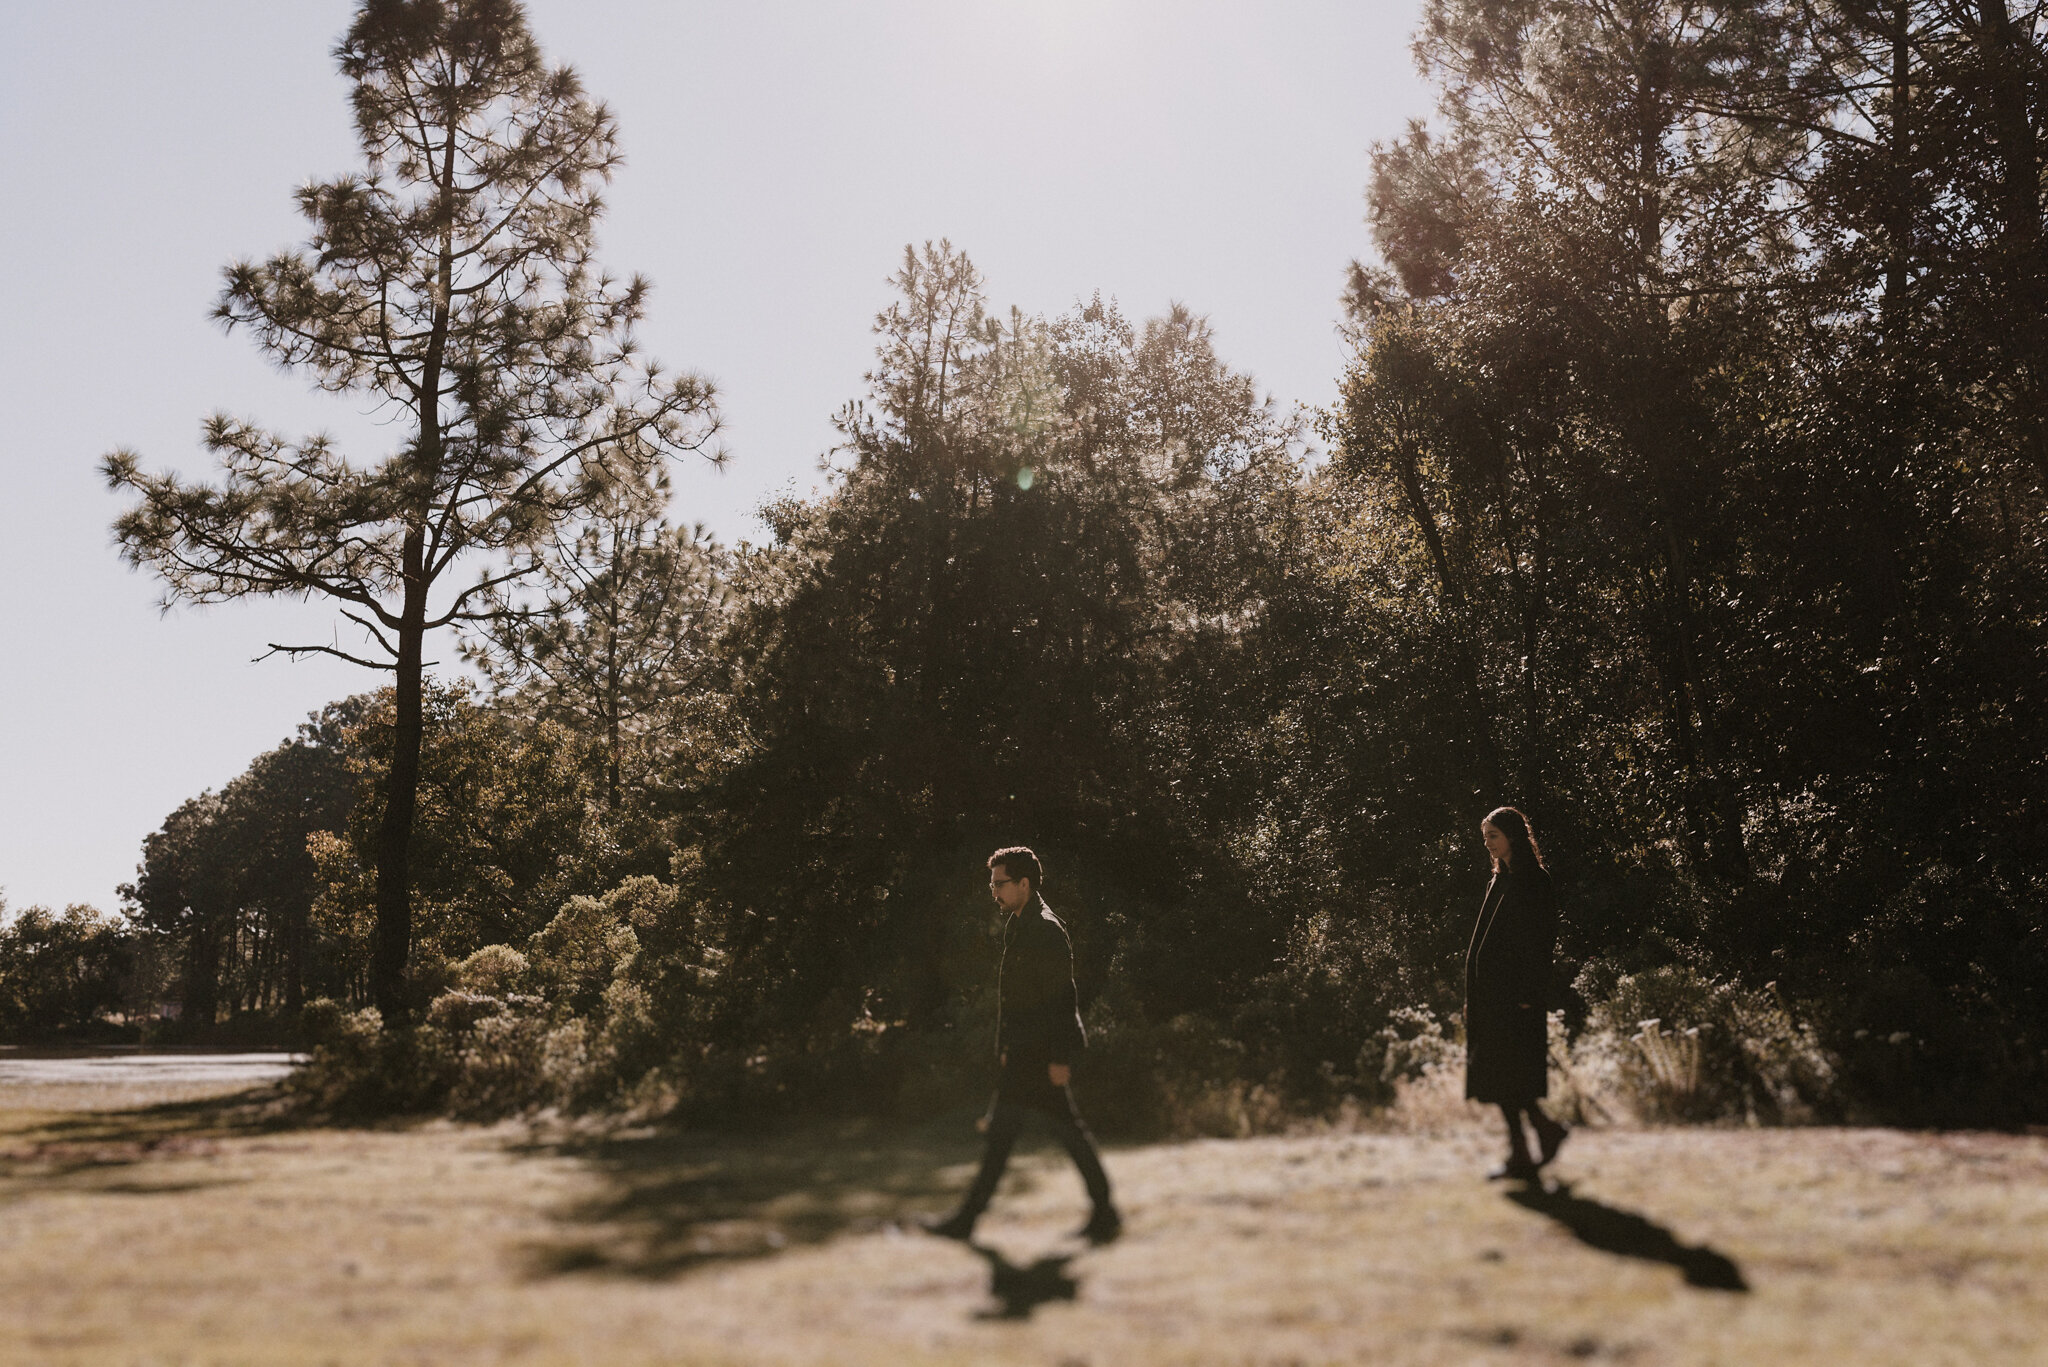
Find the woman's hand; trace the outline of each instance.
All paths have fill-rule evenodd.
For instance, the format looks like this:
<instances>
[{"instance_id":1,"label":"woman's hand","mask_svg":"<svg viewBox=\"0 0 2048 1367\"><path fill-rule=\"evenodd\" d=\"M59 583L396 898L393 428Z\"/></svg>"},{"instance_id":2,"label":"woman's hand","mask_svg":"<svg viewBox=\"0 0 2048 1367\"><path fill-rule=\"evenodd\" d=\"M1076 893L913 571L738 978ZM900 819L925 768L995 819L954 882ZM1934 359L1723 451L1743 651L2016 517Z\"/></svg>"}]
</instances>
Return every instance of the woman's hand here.
<instances>
[{"instance_id":1,"label":"woman's hand","mask_svg":"<svg viewBox=\"0 0 2048 1367\"><path fill-rule=\"evenodd\" d=\"M1057 1087L1064 1087L1068 1085L1071 1075L1071 1068L1069 1064L1048 1064L1048 1073L1051 1083Z\"/></svg>"}]
</instances>

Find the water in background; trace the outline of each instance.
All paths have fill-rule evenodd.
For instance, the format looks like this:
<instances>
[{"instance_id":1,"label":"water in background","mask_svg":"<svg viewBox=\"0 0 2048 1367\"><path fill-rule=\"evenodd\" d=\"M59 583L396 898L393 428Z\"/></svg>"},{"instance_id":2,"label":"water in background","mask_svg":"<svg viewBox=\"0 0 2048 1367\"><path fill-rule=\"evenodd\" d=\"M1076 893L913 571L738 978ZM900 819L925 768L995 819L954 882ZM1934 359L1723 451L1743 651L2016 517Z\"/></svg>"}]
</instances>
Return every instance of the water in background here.
<instances>
[{"instance_id":1,"label":"water in background","mask_svg":"<svg viewBox=\"0 0 2048 1367\"><path fill-rule=\"evenodd\" d=\"M0 1087L97 1085L117 1087L141 1085L194 1084L253 1087L282 1079L305 1055L279 1052L247 1053L144 1053L133 1051L98 1053L77 1052L28 1056L11 1049L0 1049Z\"/></svg>"}]
</instances>

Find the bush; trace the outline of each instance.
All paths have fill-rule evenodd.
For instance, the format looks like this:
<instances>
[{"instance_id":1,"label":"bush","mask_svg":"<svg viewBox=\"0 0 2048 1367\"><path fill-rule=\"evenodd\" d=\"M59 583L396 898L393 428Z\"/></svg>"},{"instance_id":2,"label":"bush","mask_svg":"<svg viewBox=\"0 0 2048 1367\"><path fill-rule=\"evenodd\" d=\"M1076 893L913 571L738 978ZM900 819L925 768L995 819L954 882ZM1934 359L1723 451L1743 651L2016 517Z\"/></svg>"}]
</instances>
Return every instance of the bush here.
<instances>
[{"instance_id":1,"label":"bush","mask_svg":"<svg viewBox=\"0 0 2048 1367\"><path fill-rule=\"evenodd\" d=\"M310 1059L286 1079L285 1091L314 1113L339 1118L358 1118L417 1110L437 1100L409 1033L384 1031L380 1014L374 1007L352 1012L334 1000L322 997L306 1005L301 1015L301 1030L311 1047Z\"/></svg>"},{"instance_id":2,"label":"bush","mask_svg":"<svg viewBox=\"0 0 2048 1367\"><path fill-rule=\"evenodd\" d=\"M1361 1049L1356 1071L1361 1078L1375 1078L1388 1093L1400 1083L1416 1081L1432 1071L1463 1067L1464 1049L1461 1040L1446 1032L1444 1022L1426 1007L1404 1007L1392 1011L1388 1023Z\"/></svg>"},{"instance_id":3,"label":"bush","mask_svg":"<svg viewBox=\"0 0 2048 1367\"><path fill-rule=\"evenodd\" d=\"M1575 987L1593 1003L1585 1033L1572 1047L1568 1068L1612 1077L1628 1110L1645 1120L1698 1121L1746 1120L1751 1123L1799 1123L1839 1114L1838 1068L1816 1031L1770 983L1755 991L1678 964L1626 976L1594 964L1582 972Z\"/></svg>"},{"instance_id":4,"label":"bush","mask_svg":"<svg viewBox=\"0 0 2048 1367\"><path fill-rule=\"evenodd\" d=\"M1945 986L1920 968L1908 965L1860 976L1832 1015L1828 1042L1841 1061L1842 1088L1858 1117L1889 1123L1941 1126L2017 1126L2038 1122L2048 1110L2048 1041L2017 1003L1988 991L1981 982L1962 992Z\"/></svg>"},{"instance_id":5,"label":"bush","mask_svg":"<svg viewBox=\"0 0 2048 1367\"><path fill-rule=\"evenodd\" d=\"M544 1000L518 995L501 1000L451 992L436 1000L423 1032L423 1051L432 1060L434 1071L447 1082L444 1110L460 1119L483 1120L563 1105L572 1100L583 1083L587 1057L585 1023L574 1018L558 1026L551 1025Z\"/></svg>"},{"instance_id":6,"label":"bush","mask_svg":"<svg viewBox=\"0 0 2048 1367\"><path fill-rule=\"evenodd\" d=\"M72 905L60 914L39 906L30 906L6 921L4 904L0 904L0 1038L16 1041L65 1037L88 1038L107 1033L106 1017L130 1006L130 985L138 959L138 937L126 923L86 905Z\"/></svg>"},{"instance_id":7,"label":"bush","mask_svg":"<svg viewBox=\"0 0 2048 1367\"><path fill-rule=\"evenodd\" d=\"M1815 1027L1780 996L1773 984L1755 991L1683 966L1666 966L1631 975L1599 962L1580 973L1574 989L1591 1002L1584 1030L1572 1037L1563 1011L1549 1013L1549 1110L1573 1123L1743 1121L1754 1124L1802 1123L1839 1117L1844 1107L1841 1070ZM1404 1128L1434 1130L1477 1112L1462 1098L1465 1051L1461 1027L1420 1006L1394 1010L1387 1025L1359 1051L1358 1076L1376 1082L1391 1100L1392 1119Z\"/></svg>"},{"instance_id":8,"label":"bush","mask_svg":"<svg viewBox=\"0 0 2048 1367\"><path fill-rule=\"evenodd\" d=\"M493 944L480 948L459 963L453 973L454 984L462 990L488 997L501 997L522 989L528 977L530 968L527 956L507 945Z\"/></svg>"},{"instance_id":9,"label":"bush","mask_svg":"<svg viewBox=\"0 0 2048 1367\"><path fill-rule=\"evenodd\" d=\"M1218 1022L1196 1013L1182 1013L1162 1022L1148 1021L1129 994L1113 989L1096 1001L1085 1017L1091 1043L1077 1074L1077 1091L1089 1121L1106 1134L1134 1138L1187 1137L1236 1137L1280 1129L1287 1117L1276 1080L1259 1077L1249 1049Z\"/></svg>"},{"instance_id":10,"label":"bush","mask_svg":"<svg viewBox=\"0 0 2048 1367\"><path fill-rule=\"evenodd\" d=\"M376 1010L349 1013L330 999L308 1004L301 1021L313 1055L289 1085L302 1102L321 1113L354 1116L431 1110L478 1121L547 1108L581 1109L640 1101L659 1093L674 1099L691 1084L717 1086L719 1074L692 1051L703 1035L704 989L716 979L712 953L698 943L695 915L671 884L636 876L598 898L574 897L520 950L504 944L486 945L453 965L439 961L416 975L416 985L433 993L414 1030L386 1031Z\"/></svg>"}]
</instances>

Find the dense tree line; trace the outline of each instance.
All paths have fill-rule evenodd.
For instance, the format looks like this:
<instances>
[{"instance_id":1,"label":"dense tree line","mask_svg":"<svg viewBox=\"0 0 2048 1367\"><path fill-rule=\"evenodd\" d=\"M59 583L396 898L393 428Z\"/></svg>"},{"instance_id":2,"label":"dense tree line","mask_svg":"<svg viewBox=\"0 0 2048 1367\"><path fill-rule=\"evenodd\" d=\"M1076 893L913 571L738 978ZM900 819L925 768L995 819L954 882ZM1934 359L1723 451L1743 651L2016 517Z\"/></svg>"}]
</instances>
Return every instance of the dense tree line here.
<instances>
[{"instance_id":1,"label":"dense tree line","mask_svg":"<svg viewBox=\"0 0 2048 1367\"><path fill-rule=\"evenodd\" d=\"M146 841L136 880L120 890L131 921L141 933L173 949L167 999L178 1002L180 1018L200 1028L240 1015L266 1017L297 1012L309 997L333 992L339 985L332 956L315 932L312 915L318 887L309 839L340 825L352 807L353 789L348 742L365 711L364 699L333 704L301 727L297 735L259 758L218 793L205 793L180 805Z\"/></svg>"},{"instance_id":2,"label":"dense tree line","mask_svg":"<svg viewBox=\"0 0 2048 1367\"><path fill-rule=\"evenodd\" d=\"M1395 532L1361 540L1377 573L1401 578L1417 641L1442 660L1442 697L1462 699L1475 744L1459 770L1478 791L1512 791L1546 815L1580 887L1573 931L1581 955L1624 953L1649 936L1722 970L1797 984L1873 1035L1904 1032L1941 1059L1917 1072L1922 1106L2042 1068L2041 885L2044 610L2039 310L2044 18L2002 5L1444 3L1428 7L1417 53L1443 93L1441 124L1378 150L1370 210L1387 269L1355 273L1359 350L1333 430L1349 514Z\"/></svg>"},{"instance_id":3,"label":"dense tree line","mask_svg":"<svg viewBox=\"0 0 2048 1367\"><path fill-rule=\"evenodd\" d=\"M1183 308L1140 322L1099 297L1052 318L993 311L968 256L944 242L905 252L864 394L841 409L827 492L764 507L765 544L723 548L668 523L666 487L637 464L524 522L516 578L480 580L464 640L485 689L424 680L413 744L403 684L338 706L223 792L182 807L151 842L130 902L185 973L188 1011L292 1010L313 995L332 1057L384 1078L384 1100L467 1108L664 1094L702 1104L936 1104L963 1095L992 952L978 861L999 843L1036 846L1074 931L1098 1054L1089 1074L1134 1123L1157 1119L1175 1077L1315 1107L1366 1096L1439 1035L1480 885L1476 820L1504 800L1534 816L1565 900L1565 1024L1665 1022L1819 1041L1833 1107L1937 1121L2033 1118L2048 1080L2048 930L2043 929L2048 341L2041 149L2048 127L2048 7L1936 3L1431 0L1416 50L1441 99L1436 119L1376 149L1366 203L1379 261L1352 269L1343 398L1307 432L1222 361L1205 320ZM407 789L408 973L379 987L394 794ZM1732 1070L1761 1057L1718 1043Z\"/></svg>"},{"instance_id":4,"label":"dense tree line","mask_svg":"<svg viewBox=\"0 0 2048 1367\"><path fill-rule=\"evenodd\" d=\"M122 922L87 905L72 905L59 914L41 906L26 907L0 924L0 1039L10 1043L91 1040L107 1037L113 1031L113 1017L131 1018L152 1009L157 975L136 938Z\"/></svg>"}]
</instances>

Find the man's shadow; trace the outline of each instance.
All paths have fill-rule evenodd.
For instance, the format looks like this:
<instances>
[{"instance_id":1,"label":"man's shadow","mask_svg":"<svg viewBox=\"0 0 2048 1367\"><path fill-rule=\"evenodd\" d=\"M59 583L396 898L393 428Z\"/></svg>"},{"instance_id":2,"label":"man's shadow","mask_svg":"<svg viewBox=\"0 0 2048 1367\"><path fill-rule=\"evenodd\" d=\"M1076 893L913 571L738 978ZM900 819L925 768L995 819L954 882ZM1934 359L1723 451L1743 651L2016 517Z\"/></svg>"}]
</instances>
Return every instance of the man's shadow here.
<instances>
[{"instance_id":1,"label":"man's shadow","mask_svg":"<svg viewBox=\"0 0 2048 1367\"><path fill-rule=\"evenodd\" d=\"M976 1319L1026 1321L1038 1306L1054 1301L1072 1301L1078 1298L1079 1281L1065 1270L1075 1254L1049 1255L1039 1258L1027 1266L1014 1265L999 1250L975 1241L968 1246L989 1264L990 1270L990 1292L997 1304L994 1308L978 1312Z\"/></svg>"},{"instance_id":2,"label":"man's shadow","mask_svg":"<svg viewBox=\"0 0 2048 1367\"><path fill-rule=\"evenodd\" d=\"M1549 1190L1532 1184L1507 1192L1508 1200L1556 1220L1584 1244L1609 1253L1669 1264L1679 1269L1688 1285L1705 1289L1744 1293L1751 1290L1738 1265L1730 1258L1706 1245L1690 1246L1681 1243L1671 1231L1644 1216L1572 1194L1569 1184L1559 1183Z\"/></svg>"}]
</instances>

